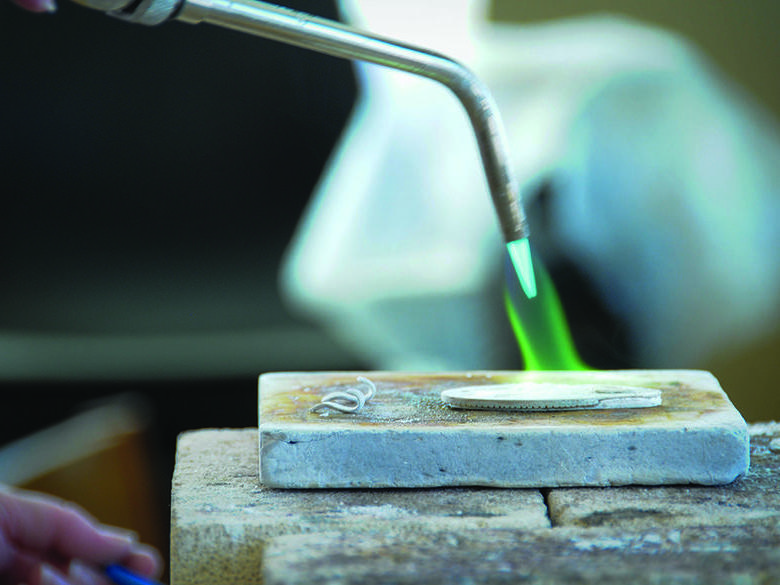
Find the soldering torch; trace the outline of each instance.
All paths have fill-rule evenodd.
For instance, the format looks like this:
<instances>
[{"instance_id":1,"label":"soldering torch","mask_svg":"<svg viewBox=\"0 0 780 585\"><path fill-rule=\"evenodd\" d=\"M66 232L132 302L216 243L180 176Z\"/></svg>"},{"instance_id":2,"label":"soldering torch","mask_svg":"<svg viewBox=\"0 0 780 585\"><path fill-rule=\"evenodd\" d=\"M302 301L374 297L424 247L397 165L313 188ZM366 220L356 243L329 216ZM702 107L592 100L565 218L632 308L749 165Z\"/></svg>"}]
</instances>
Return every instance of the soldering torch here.
<instances>
[{"instance_id":1,"label":"soldering torch","mask_svg":"<svg viewBox=\"0 0 780 585\"><path fill-rule=\"evenodd\" d=\"M466 110L475 134L491 196L508 250L524 291L530 299L537 294L525 215L516 182L511 169L504 130L497 107L489 90L469 69L449 58L437 53L360 31L340 23L263 2L250 0L76 0L79 4L102 11L127 21L154 26L173 19L193 24L204 22L297 46L338 57L365 61L408 72L440 82L453 92Z\"/></svg>"}]
</instances>

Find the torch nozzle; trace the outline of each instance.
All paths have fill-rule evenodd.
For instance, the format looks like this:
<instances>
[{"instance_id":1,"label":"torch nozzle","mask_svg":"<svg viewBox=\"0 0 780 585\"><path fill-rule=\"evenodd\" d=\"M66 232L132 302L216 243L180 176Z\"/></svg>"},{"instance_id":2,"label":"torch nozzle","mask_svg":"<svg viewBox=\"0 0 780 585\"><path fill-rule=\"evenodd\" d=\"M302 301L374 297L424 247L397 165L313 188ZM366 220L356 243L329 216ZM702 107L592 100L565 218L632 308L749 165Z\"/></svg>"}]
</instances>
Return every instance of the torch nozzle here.
<instances>
[{"instance_id":1,"label":"torch nozzle","mask_svg":"<svg viewBox=\"0 0 780 585\"><path fill-rule=\"evenodd\" d=\"M360 31L337 22L267 3L253 0L76 0L84 4L101 10L108 6L111 14L130 21L148 24L157 24L173 18L193 24L204 22L301 47L337 57L374 63L432 79L448 87L456 96L468 114L478 146L486 179L504 238L522 281L527 295L535 290L531 257L528 248L528 230L516 180L513 175L503 125L495 102L489 90L469 69L444 55Z\"/></svg>"}]
</instances>

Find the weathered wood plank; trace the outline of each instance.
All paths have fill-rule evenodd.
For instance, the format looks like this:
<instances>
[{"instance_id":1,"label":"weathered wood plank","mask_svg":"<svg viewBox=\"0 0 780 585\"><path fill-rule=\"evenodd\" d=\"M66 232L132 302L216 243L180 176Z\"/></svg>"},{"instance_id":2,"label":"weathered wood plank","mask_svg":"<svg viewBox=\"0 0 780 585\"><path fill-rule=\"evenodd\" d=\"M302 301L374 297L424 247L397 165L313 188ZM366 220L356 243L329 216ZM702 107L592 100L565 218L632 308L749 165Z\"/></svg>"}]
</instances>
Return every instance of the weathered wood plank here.
<instances>
[{"instance_id":1,"label":"weathered wood plank","mask_svg":"<svg viewBox=\"0 0 780 585\"><path fill-rule=\"evenodd\" d=\"M533 490L471 489L391 490L277 490L260 487L257 470L257 430L202 430L180 436L172 494L171 585L206 585L267 583L281 585L332 583L472 583L489 584L638 583L726 583L743 584L780 582L780 424L751 425L751 471L732 485L720 487L591 488L552 490L546 494L555 528L550 526L541 492Z\"/></svg>"},{"instance_id":2,"label":"weathered wood plank","mask_svg":"<svg viewBox=\"0 0 780 585\"><path fill-rule=\"evenodd\" d=\"M549 528L549 521L542 496L537 490L509 490L478 488L454 488L431 490L278 490L261 487L258 478L257 429L242 430L204 430L184 434L179 439L172 493L171 538L171 583L186 585L252 584L260 582L263 549L271 539L280 535L313 532L337 532L349 533L439 530L457 532L506 528L532 530Z\"/></svg>"},{"instance_id":3,"label":"weathered wood plank","mask_svg":"<svg viewBox=\"0 0 780 585\"><path fill-rule=\"evenodd\" d=\"M780 527L780 423L768 423L749 427L751 438L751 467L745 476L729 485L714 487L690 486L660 487L574 488L551 490L547 499L553 526L609 526L632 530L654 529L660 527L739 525L767 524Z\"/></svg>"},{"instance_id":4,"label":"weathered wood plank","mask_svg":"<svg viewBox=\"0 0 780 585\"><path fill-rule=\"evenodd\" d=\"M737 527L662 529L638 533L606 528L590 529L563 528L533 531L500 531L452 533L371 534L358 536L348 533L287 536L273 540L265 552L264 571L266 585L362 585L368 583L375 585L445 585L460 584L503 585L507 584L564 585L591 583L601 585L652 585L676 583L688 585L733 584L746 585L776 583L780 578L780 543L777 530L764 527Z\"/></svg>"}]
</instances>

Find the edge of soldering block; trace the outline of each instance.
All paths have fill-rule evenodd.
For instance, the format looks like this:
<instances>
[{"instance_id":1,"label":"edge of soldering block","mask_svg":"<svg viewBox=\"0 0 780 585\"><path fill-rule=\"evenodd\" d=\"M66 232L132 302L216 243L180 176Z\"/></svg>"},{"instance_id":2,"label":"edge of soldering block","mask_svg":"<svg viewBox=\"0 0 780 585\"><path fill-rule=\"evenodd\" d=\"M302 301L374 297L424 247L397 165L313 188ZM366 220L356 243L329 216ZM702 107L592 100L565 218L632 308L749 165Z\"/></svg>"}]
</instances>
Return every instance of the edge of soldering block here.
<instances>
[{"instance_id":1,"label":"edge of soldering block","mask_svg":"<svg viewBox=\"0 0 780 585\"><path fill-rule=\"evenodd\" d=\"M745 473L749 465L749 440L746 423L713 376L707 372L688 370L628 370L604 372L469 372L439 373L367 372L282 373L262 374L259 383L259 465L262 484L278 488L389 488L462 486L537 487L687 484L715 485L729 483ZM516 382L530 379L558 384L597 383L630 384L661 389L663 401L659 408L516 413L451 410L440 401L441 390L459 386ZM356 414L311 412L311 407L329 392L354 386L359 375L373 380L378 394Z\"/></svg>"}]
</instances>

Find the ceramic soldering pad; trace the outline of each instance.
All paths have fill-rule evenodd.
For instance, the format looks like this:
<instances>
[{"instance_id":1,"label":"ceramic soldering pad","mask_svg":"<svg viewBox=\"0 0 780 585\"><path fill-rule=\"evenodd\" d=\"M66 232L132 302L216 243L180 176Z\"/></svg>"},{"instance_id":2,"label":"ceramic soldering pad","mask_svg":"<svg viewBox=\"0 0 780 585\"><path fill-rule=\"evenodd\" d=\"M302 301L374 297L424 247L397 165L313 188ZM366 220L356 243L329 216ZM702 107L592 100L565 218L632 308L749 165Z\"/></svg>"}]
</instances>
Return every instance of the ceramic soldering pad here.
<instances>
[{"instance_id":1,"label":"ceramic soldering pad","mask_svg":"<svg viewBox=\"0 0 780 585\"><path fill-rule=\"evenodd\" d=\"M430 374L390 372L277 373L261 375L259 383L260 476L264 486L283 488L386 488L463 486L536 487L729 483L746 472L749 464L749 444L746 424L714 377L707 372L682 370L542 372L469 372ZM545 394L533 400L574 407L548 410L538 408L485 410L445 403L446 396L458 396L457 389L485 386L494 399L498 390L520 386L535 386ZM586 404L584 396L598 392L625 400L627 391L634 401L602 408ZM354 402L342 411L318 407L324 397L338 401L339 395Z\"/></svg>"}]
</instances>

